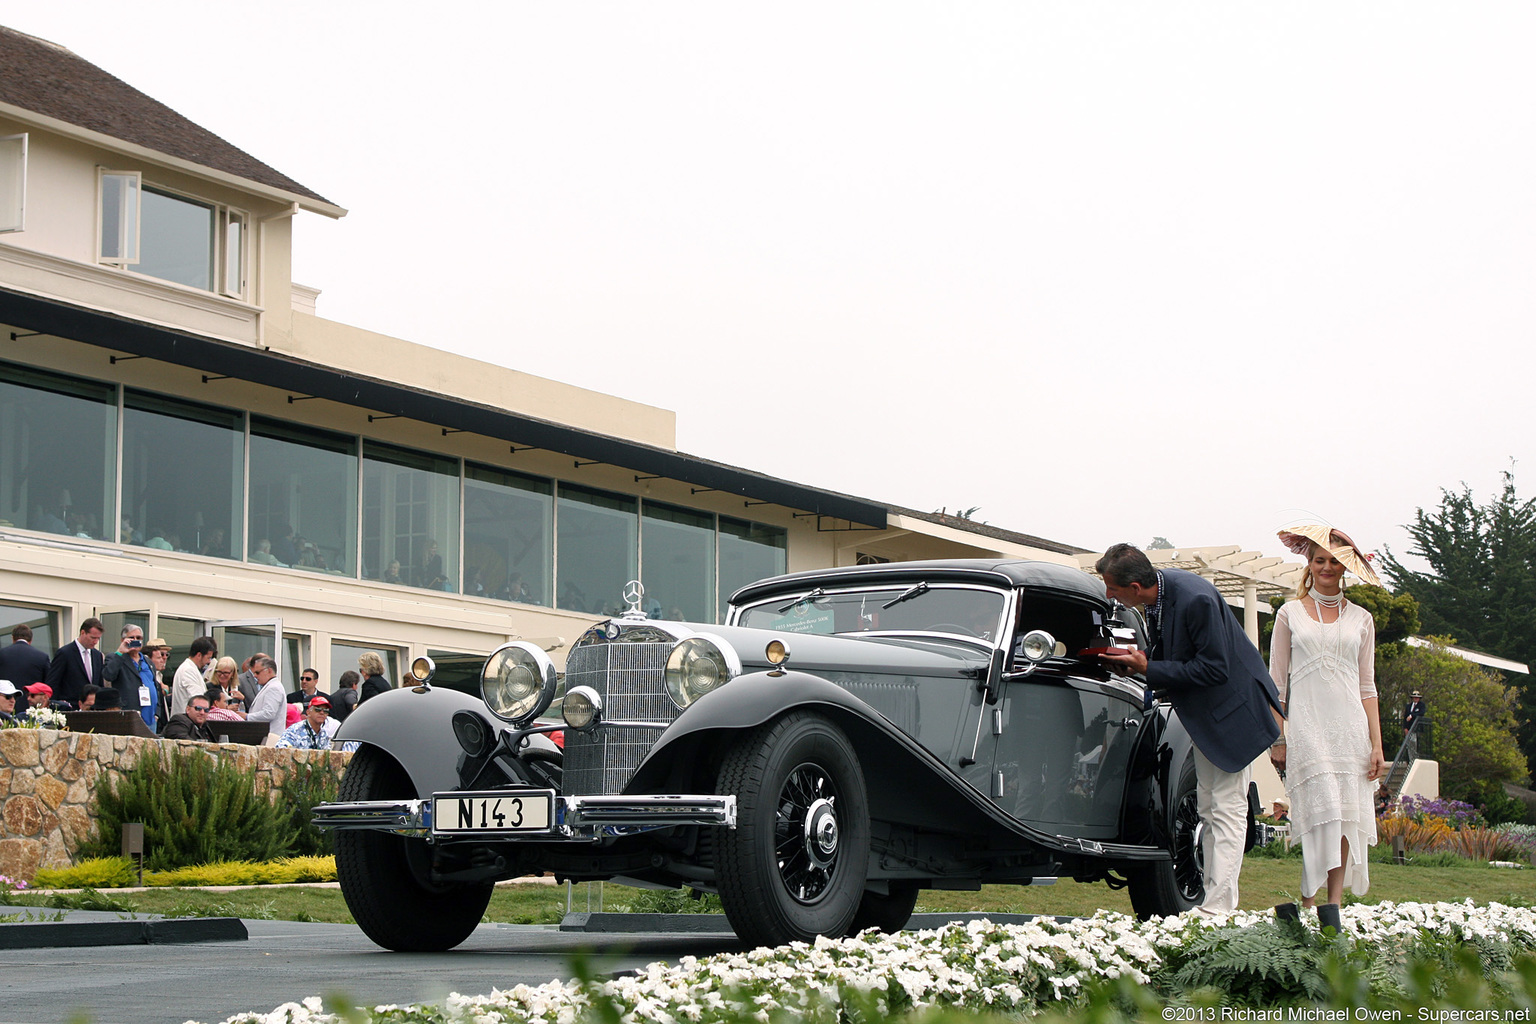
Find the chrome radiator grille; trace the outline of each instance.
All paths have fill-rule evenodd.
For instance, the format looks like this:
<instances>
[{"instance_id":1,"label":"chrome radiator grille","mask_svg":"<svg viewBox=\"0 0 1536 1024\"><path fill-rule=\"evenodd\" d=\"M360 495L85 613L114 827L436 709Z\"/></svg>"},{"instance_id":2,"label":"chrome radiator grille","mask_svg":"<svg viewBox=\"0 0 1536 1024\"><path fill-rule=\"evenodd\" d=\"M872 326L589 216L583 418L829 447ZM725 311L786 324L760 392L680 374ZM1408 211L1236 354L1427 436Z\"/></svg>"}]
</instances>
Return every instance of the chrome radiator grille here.
<instances>
[{"instance_id":1,"label":"chrome radiator grille","mask_svg":"<svg viewBox=\"0 0 1536 1024\"><path fill-rule=\"evenodd\" d=\"M654 722L665 727L678 717L679 710L666 694L664 673L671 642L593 642L586 639L571 650L566 664L566 690L582 685L592 687L603 699L603 718L609 720ZM616 795L624 788L662 730L600 728L591 734L567 730L563 765L562 792L568 795Z\"/></svg>"}]
</instances>

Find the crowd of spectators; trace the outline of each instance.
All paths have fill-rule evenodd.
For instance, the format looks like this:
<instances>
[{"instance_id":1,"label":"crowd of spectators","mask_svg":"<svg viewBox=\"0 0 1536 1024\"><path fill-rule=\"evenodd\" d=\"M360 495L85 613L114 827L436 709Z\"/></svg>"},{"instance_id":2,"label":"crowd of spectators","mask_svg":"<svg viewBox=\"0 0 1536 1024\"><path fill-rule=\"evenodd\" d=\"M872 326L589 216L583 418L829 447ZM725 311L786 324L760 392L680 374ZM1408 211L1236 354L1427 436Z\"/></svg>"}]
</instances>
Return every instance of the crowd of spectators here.
<instances>
[{"instance_id":1,"label":"crowd of spectators","mask_svg":"<svg viewBox=\"0 0 1536 1024\"><path fill-rule=\"evenodd\" d=\"M67 711L129 710L141 716L146 727L164 738L216 742L222 734L218 723L241 721L266 723L266 744L307 749L348 749L352 744L332 744L340 725L360 702L391 688L381 655L370 650L359 658L359 671L343 671L333 693L322 690L317 670L303 668L297 689L285 693L274 658L257 652L238 665L231 657L221 657L213 637L198 637L168 682L164 674L172 647L162 638L144 639L142 626L123 625L116 650L105 655L100 648L105 626L94 616L83 621L76 639L60 647L52 656L32 646L33 632L25 623L12 629L10 644L0 648L0 726L14 724L28 707Z\"/></svg>"}]
</instances>

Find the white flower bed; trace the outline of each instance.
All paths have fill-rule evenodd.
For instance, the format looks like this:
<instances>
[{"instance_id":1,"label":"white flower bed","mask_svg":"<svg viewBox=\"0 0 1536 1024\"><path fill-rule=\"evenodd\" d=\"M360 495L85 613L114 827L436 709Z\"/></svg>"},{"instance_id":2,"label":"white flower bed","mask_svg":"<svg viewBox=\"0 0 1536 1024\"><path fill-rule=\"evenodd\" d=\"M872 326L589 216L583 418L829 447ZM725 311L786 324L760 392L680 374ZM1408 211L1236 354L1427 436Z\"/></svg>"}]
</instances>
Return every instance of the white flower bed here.
<instances>
[{"instance_id":1,"label":"white flower bed","mask_svg":"<svg viewBox=\"0 0 1536 1024\"><path fill-rule=\"evenodd\" d=\"M822 1000L836 1006L844 992L874 995L883 1008L940 1005L1011 1011L1072 999L1090 979L1126 976L1144 984L1161 963L1164 951L1175 949L1206 927L1252 924L1272 919L1271 914L1241 911L1220 919L1193 914L1144 922L1104 910L1094 916L1063 924L1044 919L1022 925L997 925L984 921L888 936L873 932L857 937L682 960L678 965L653 964L642 974L599 983L630 1021L666 1024L703 1024L747 1010L764 1022L774 1009L800 1010ZM392 1024L573 1024L588 1005L588 996L577 981L552 981L535 987L521 985L479 996L450 995L443 1006L378 1006L366 1017L347 1018L324 1009L318 996L280 1006L267 1014L238 1014L223 1024L348 1024L359 1019ZM1536 911L1493 904L1480 907L1468 902L1354 905L1341 911L1346 933L1360 942L1375 944L1410 937L1425 929L1459 938L1493 938L1536 949Z\"/></svg>"}]
</instances>

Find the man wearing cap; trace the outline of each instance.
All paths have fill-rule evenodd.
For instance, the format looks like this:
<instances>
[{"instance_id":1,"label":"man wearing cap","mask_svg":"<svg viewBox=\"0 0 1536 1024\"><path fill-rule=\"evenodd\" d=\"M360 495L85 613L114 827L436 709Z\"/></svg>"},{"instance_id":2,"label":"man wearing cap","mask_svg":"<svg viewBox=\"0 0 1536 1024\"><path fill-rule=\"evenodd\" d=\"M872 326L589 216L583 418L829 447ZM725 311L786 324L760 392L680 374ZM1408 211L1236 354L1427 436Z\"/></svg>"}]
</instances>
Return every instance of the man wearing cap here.
<instances>
[{"instance_id":1,"label":"man wearing cap","mask_svg":"<svg viewBox=\"0 0 1536 1024\"><path fill-rule=\"evenodd\" d=\"M0 679L0 723L10 723L15 721L16 699L18 691L15 685L9 679Z\"/></svg>"},{"instance_id":2,"label":"man wearing cap","mask_svg":"<svg viewBox=\"0 0 1536 1024\"><path fill-rule=\"evenodd\" d=\"M324 694L311 697L302 719L283 733L276 746L303 749L329 750L332 746L331 734L326 728L330 710L330 702Z\"/></svg>"},{"instance_id":3,"label":"man wearing cap","mask_svg":"<svg viewBox=\"0 0 1536 1024\"><path fill-rule=\"evenodd\" d=\"M173 715L169 720L162 735L167 739L182 739L206 742L215 742L216 738L212 729L208 724L210 705L208 698L204 695L198 695L188 702L187 709L184 713Z\"/></svg>"},{"instance_id":4,"label":"man wearing cap","mask_svg":"<svg viewBox=\"0 0 1536 1024\"><path fill-rule=\"evenodd\" d=\"M75 704L80 700L87 685L106 685L104 655L98 648L105 627L99 618L89 617L81 623L77 639L59 648L51 660L47 674L44 680L62 700Z\"/></svg>"},{"instance_id":5,"label":"man wearing cap","mask_svg":"<svg viewBox=\"0 0 1536 1024\"><path fill-rule=\"evenodd\" d=\"M1410 701L1404 706L1402 721L1404 737L1409 734L1415 722L1425 715L1427 709L1420 691L1416 690L1412 692Z\"/></svg>"},{"instance_id":6,"label":"man wearing cap","mask_svg":"<svg viewBox=\"0 0 1536 1024\"><path fill-rule=\"evenodd\" d=\"M1209 581L1185 570L1153 568L1144 552L1127 543L1112 546L1096 564L1110 598L1146 610L1150 649L1099 657L1118 673L1144 675L1148 689L1170 701L1193 742L1199 816L1204 823L1204 899L1198 910L1208 914L1226 913L1237 909L1238 882L1247 830L1249 767L1279 735L1279 695L1259 652L1243 631L1224 599Z\"/></svg>"},{"instance_id":7,"label":"man wearing cap","mask_svg":"<svg viewBox=\"0 0 1536 1024\"><path fill-rule=\"evenodd\" d=\"M11 633L13 643L0 650L0 678L9 679L16 687L23 687L32 683L45 681L50 661L46 653L32 646L33 631L26 623L15 625Z\"/></svg>"},{"instance_id":8,"label":"man wearing cap","mask_svg":"<svg viewBox=\"0 0 1536 1024\"><path fill-rule=\"evenodd\" d=\"M211 636L202 636L192 642L188 656L178 667L173 677L171 711L173 715L184 713L189 701L195 696L203 693L207 687L204 677L204 672L208 664L218 657L217 645Z\"/></svg>"}]
</instances>

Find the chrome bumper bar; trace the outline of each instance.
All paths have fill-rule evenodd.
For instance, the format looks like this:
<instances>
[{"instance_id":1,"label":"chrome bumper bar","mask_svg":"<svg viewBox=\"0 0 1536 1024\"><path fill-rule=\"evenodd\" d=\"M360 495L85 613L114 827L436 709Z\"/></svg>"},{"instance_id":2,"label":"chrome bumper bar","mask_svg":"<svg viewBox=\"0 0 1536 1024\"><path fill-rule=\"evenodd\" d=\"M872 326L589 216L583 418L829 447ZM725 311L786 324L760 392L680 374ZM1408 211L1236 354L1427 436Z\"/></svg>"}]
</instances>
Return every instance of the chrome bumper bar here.
<instances>
[{"instance_id":1,"label":"chrome bumper bar","mask_svg":"<svg viewBox=\"0 0 1536 1024\"><path fill-rule=\"evenodd\" d=\"M599 833L628 832L683 825L710 825L736 827L736 797L732 795L556 796L556 819L553 833L489 834L483 838L494 841L547 841L553 838L595 838ZM320 828L378 830L423 836L431 834L432 800L411 799L394 801L366 801L318 804L313 810L312 823ZM455 839L475 839L474 833L455 832Z\"/></svg>"}]
</instances>

